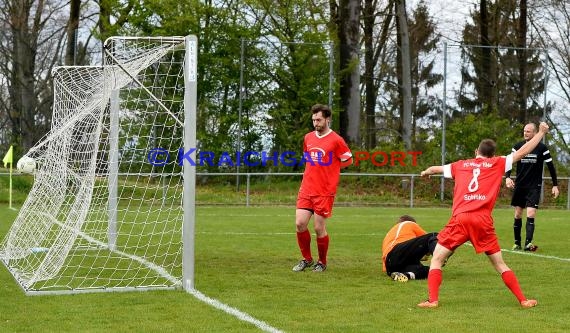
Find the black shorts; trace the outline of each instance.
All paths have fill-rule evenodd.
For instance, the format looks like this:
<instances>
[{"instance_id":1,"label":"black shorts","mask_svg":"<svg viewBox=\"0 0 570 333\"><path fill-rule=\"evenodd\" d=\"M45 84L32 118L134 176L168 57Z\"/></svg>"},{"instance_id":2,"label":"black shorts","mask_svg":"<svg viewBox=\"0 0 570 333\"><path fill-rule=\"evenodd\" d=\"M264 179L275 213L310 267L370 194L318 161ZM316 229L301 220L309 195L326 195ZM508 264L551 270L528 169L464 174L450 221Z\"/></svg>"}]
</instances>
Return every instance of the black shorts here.
<instances>
[{"instance_id":1,"label":"black shorts","mask_svg":"<svg viewBox=\"0 0 570 333\"><path fill-rule=\"evenodd\" d=\"M540 198L541 191L539 187L535 188L521 188L515 187L511 202L511 206L518 207L522 207L524 208L529 207L533 208L538 209Z\"/></svg>"}]
</instances>

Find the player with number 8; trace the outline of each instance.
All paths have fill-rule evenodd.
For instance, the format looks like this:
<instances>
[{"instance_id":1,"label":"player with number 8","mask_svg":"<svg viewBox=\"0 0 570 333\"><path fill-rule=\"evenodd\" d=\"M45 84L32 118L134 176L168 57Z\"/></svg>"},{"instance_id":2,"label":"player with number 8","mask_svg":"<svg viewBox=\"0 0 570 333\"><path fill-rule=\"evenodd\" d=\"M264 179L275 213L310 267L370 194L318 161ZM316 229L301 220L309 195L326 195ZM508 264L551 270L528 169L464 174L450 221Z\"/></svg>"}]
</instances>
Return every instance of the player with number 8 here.
<instances>
[{"instance_id":1,"label":"player with number 8","mask_svg":"<svg viewBox=\"0 0 570 333\"><path fill-rule=\"evenodd\" d=\"M523 308L529 308L537 305L537 301L525 297L514 272L504 262L492 218L492 213L502 181L503 174L512 169L513 164L520 160L537 146L542 139L548 132L549 128L547 124L542 122L538 133L518 150L506 156L495 156L496 144L493 140L489 139L482 140L476 151L474 159L461 160L442 166L432 166L421 172L421 176L429 176L435 174L442 174L447 178L455 179L453 200L452 215L448 223L438 235L438 242L433 253L428 276L428 289L429 299L418 304L419 307L428 308L439 307L439 289L442 282L442 268L446 260L458 247L469 240L477 253L484 252L497 272L501 274L502 279L505 284L516 297Z\"/></svg>"}]
</instances>

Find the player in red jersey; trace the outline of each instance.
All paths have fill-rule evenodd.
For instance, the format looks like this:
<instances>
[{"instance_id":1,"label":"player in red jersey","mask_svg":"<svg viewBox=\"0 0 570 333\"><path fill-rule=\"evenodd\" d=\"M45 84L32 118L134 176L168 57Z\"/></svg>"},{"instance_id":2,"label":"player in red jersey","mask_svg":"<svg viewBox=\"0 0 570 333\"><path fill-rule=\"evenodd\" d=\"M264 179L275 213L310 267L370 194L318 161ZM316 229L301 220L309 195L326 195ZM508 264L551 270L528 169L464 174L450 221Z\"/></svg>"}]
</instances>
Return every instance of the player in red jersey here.
<instances>
[{"instance_id":1,"label":"player in red jersey","mask_svg":"<svg viewBox=\"0 0 570 333\"><path fill-rule=\"evenodd\" d=\"M303 258L298 264L293 267L293 271L299 272L313 266L314 262L311 252L311 235L308 229L310 219L313 214L318 254L318 260L312 271L321 272L327 269L327 255L329 244L329 238L326 228L326 219L332 216L332 208L340 176L340 169L352 164L352 155L349 148L341 136L334 132L330 127L332 112L327 105L317 104L311 107L313 125L316 130L305 135L303 146L303 158L305 162L305 169L298 195L296 207L296 230L297 242Z\"/></svg>"},{"instance_id":2,"label":"player in red jersey","mask_svg":"<svg viewBox=\"0 0 570 333\"><path fill-rule=\"evenodd\" d=\"M442 280L442 267L445 261L458 246L470 241L477 253L485 252L496 271L501 274L503 281L519 301L522 307L527 308L536 306L536 300L526 298L521 289L515 274L504 262L493 223L492 213L502 181L503 174L507 171L512 169L513 164L520 160L537 146L548 131L549 127L544 121L540 125L540 132L516 151L507 156L495 156L496 145L494 141L489 139L482 140L476 152L475 159L462 160L442 166L432 166L421 172L421 176L426 176L443 173L444 177L455 179L452 215L448 223L438 235L438 242L433 253L428 276L428 284L429 300L418 304L419 307L434 308L438 306L439 296L439 290Z\"/></svg>"}]
</instances>

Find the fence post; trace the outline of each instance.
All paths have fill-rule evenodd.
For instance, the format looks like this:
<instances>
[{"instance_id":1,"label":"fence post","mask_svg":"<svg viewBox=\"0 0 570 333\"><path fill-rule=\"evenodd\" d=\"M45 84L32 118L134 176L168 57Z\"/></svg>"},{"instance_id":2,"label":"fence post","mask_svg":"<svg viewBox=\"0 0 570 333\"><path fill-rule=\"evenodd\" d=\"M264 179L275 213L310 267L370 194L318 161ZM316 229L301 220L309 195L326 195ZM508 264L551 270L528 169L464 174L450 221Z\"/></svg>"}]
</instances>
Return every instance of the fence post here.
<instances>
[{"instance_id":1,"label":"fence post","mask_svg":"<svg viewBox=\"0 0 570 333\"><path fill-rule=\"evenodd\" d=\"M246 207L249 207L249 203L250 199L249 195L250 193L250 176L252 176L248 173L247 172L246 183Z\"/></svg>"},{"instance_id":2,"label":"fence post","mask_svg":"<svg viewBox=\"0 0 570 333\"><path fill-rule=\"evenodd\" d=\"M413 208L414 206L414 176L416 175L411 175L410 188L410 208Z\"/></svg>"}]
</instances>

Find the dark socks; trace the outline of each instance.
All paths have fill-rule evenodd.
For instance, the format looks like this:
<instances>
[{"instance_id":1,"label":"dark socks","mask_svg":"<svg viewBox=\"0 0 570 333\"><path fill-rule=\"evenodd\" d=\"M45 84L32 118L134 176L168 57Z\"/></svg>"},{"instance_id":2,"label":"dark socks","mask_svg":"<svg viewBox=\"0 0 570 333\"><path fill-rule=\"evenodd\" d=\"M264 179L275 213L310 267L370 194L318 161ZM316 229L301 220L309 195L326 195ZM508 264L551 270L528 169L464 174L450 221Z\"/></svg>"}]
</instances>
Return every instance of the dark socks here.
<instances>
[{"instance_id":1,"label":"dark socks","mask_svg":"<svg viewBox=\"0 0 570 333\"><path fill-rule=\"evenodd\" d=\"M532 242L535 228L534 220L536 219L528 217L526 223L526 236L525 245L526 245Z\"/></svg>"},{"instance_id":2,"label":"dark socks","mask_svg":"<svg viewBox=\"0 0 570 333\"><path fill-rule=\"evenodd\" d=\"M521 236L522 222L522 218L515 218L514 221L513 228L514 232L514 236L515 244L519 245L520 247L521 243Z\"/></svg>"}]
</instances>

